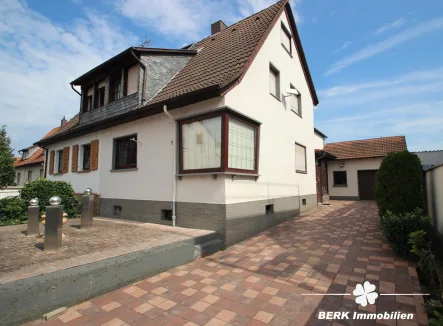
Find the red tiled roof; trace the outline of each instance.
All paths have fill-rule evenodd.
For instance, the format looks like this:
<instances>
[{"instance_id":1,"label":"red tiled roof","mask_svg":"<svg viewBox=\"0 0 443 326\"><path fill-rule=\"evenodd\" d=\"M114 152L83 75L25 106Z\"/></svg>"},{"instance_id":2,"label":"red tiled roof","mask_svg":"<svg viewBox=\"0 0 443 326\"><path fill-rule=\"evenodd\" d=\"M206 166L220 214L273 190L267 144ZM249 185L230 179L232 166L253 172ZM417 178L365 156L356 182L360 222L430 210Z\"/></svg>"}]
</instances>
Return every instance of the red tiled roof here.
<instances>
[{"instance_id":1,"label":"red tiled roof","mask_svg":"<svg viewBox=\"0 0 443 326\"><path fill-rule=\"evenodd\" d=\"M329 143L324 146L323 150L337 157L335 159L355 159L362 158L383 157L392 152L397 152L407 150L407 148L405 136L395 136L391 137L385 137L361 140L348 141L333 143Z\"/></svg>"},{"instance_id":2,"label":"red tiled roof","mask_svg":"<svg viewBox=\"0 0 443 326\"><path fill-rule=\"evenodd\" d=\"M31 156L24 160L23 161L22 157L17 157L14 163L14 167L18 167L21 166L34 164L44 162L44 157L43 150L44 149L40 148L34 152ZM42 139L45 139L50 137L54 135L62 128L58 127L55 127L57 128L54 128L45 135ZM28 148L32 148L34 146L32 146Z\"/></svg>"}]
</instances>

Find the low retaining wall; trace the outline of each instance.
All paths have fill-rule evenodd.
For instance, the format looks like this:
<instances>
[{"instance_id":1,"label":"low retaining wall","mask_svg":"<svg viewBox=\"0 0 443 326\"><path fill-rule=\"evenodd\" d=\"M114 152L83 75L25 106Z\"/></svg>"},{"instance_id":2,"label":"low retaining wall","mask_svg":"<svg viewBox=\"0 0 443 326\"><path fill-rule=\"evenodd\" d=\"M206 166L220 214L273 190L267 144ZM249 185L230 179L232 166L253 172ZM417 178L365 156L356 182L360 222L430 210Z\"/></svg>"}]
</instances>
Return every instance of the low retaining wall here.
<instances>
[{"instance_id":1,"label":"low retaining wall","mask_svg":"<svg viewBox=\"0 0 443 326\"><path fill-rule=\"evenodd\" d=\"M43 314L64 306L71 306L105 293L172 268L217 251L221 248L222 242L216 238L215 233L209 235L144 250L91 263L42 275L27 278L0 285L0 325L15 325L42 317Z\"/></svg>"}]
</instances>

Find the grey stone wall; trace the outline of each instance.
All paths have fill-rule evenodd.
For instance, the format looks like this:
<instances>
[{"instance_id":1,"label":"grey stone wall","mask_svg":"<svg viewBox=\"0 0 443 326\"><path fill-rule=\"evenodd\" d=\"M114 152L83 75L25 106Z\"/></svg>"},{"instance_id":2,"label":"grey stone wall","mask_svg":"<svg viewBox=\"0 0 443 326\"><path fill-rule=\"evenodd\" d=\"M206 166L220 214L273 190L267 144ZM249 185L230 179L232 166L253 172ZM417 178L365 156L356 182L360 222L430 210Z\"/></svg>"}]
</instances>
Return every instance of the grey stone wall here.
<instances>
[{"instance_id":1,"label":"grey stone wall","mask_svg":"<svg viewBox=\"0 0 443 326\"><path fill-rule=\"evenodd\" d=\"M148 101L152 99L168 82L176 73L188 63L192 56L186 55L175 55L153 54L142 55L141 60L147 68L146 90L145 99Z\"/></svg>"},{"instance_id":2,"label":"grey stone wall","mask_svg":"<svg viewBox=\"0 0 443 326\"><path fill-rule=\"evenodd\" d=\"M299 197L295 196L293 197L280 198L269 200L265 200L237 203L226 205L226 247L246 239L289 219L300 214ZM273 205L273 212L266 214L266 205Z\"/></svg>"},{"instance_id":3,"label":"grey stone wall","mask_svg":"<svg viewBox=\"0 0 443 326\"><path fill-rule=\"evenodd\" d=\"M183 227L210 230L215 230L224 242L226 247L246 239L291 218L298 216L302 212L316 207L317 203L316 193L311 195L288 197L269 200L263 200L230 204L214 204L177 202L176 207L176 226ZM100 198L100 216L168 225L172 225L172 221L162 219L162 209L172 209L172 203L165 201L133 200L120 199ZM113 206L122 206L121 214L115 214ZM266 205L273 204L273 211L266 214ZM302 204L302 199L306 199L306 205Z\"/></svg>"}]
</instances>

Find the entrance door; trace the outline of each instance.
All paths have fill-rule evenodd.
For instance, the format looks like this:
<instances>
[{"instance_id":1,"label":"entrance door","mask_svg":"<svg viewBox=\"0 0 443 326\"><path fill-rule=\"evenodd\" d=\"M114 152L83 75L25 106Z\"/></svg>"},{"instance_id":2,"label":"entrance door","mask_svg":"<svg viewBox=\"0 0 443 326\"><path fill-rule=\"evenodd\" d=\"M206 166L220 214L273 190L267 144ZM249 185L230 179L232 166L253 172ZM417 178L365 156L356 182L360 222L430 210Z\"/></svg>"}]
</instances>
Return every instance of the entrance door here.
<instances>
[{"instance_id":1,"label":"entrance door","mask_svg":"<svg viewBox=\"0 0 443 326\"><path fill-rule=\"evenodd\" d=\"M359 199L362 200L375 200L375 192L376 174L377 170L364 170L362 171L358 171L358 179Z\"/></svg>"}]
</instances>

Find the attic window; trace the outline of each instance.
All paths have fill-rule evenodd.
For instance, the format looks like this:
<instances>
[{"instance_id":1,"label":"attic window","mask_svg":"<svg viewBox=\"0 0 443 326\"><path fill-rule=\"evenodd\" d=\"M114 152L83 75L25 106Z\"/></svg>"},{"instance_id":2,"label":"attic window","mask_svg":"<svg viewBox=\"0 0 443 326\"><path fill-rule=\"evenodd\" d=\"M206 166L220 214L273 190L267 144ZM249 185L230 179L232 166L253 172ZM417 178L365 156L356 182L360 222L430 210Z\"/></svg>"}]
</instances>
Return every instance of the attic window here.
<instances>
[{"instance_id":1,"label":"attic window","mask_svg":"<svg viewBox=\"0 0 443 326\"><path fill-rule=\"evenodd\" d=\"M281 26L281 43L285 50L290 54L292 54L292 49L291 34L283 23L282 21Z\"/></svg>"}]
</instances>

